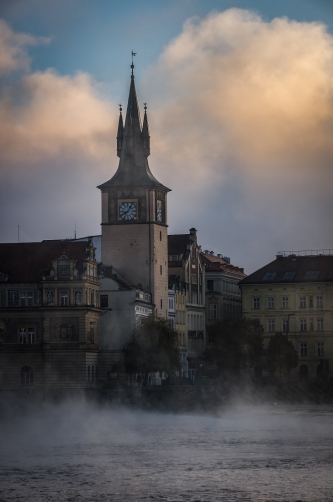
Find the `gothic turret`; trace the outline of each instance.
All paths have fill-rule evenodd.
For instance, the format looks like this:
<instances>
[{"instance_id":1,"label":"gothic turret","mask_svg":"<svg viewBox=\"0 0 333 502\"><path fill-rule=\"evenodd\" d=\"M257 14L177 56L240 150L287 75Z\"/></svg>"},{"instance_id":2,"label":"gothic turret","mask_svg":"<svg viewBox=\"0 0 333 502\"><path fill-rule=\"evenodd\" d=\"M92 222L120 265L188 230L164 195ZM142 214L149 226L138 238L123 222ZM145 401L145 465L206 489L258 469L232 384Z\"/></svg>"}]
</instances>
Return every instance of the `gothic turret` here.
<instances>
[{"instance_id":1,"label":"gothic turret","mask_svg":"<svg viewBox=\"0 0 333 502\"><path fill-rule=\"evenodd\" d=\"M144 152L147 157L150 155L150 139L148 122L147 115L147 106L145 102L144 107L144 117L142 129L142 138L143 142Z\"/></svg>"},{"instance_id":2,"label":"gothic turret","mask_svg":"<svg viewBox=\"0 0 333 502\"><path fill-rule=\"evenodd\" d=\"M118 125L117 140L117 156L120 157L122 147L123 139L123 135L124 129L123 125L122 108L120 104L120 112Z\"/></svg>"}]
</instances>

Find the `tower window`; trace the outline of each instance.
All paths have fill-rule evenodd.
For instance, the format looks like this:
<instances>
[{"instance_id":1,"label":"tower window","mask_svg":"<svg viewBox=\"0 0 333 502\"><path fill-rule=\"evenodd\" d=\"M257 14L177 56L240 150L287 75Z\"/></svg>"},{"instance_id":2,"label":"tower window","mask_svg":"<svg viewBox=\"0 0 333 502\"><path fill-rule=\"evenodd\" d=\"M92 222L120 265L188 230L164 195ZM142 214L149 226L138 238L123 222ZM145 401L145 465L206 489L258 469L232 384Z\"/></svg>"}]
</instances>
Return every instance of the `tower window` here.
<instances>
[{"instance_id":1,"label":"tower window","mask_svg":"<svg viewBox=\"0 0 333 502\"><path fill-rule=\"evenodd\" d=\"M160 307L162 310L163 306L163 301L161 298L160 303Z\"/></svg>"},{"instance_id":2,"label":"tower window","mask_svg":"<svg viewBox=\"0 0 333 502\"><path fill-rule=\"evenodd\" d=\"M162 268L162 265L160 265L160 274L161 276L163 272Z\"/></svg>"},{"instance_id":3,"label":"tower window","mask_svg":"<svg viewBox=\"0 0 333 502\"><path fill-rule=\"evenodd\" d=\"M162 241L162 232L160 230L160 241Z\"/></svg>"}]
</instances>

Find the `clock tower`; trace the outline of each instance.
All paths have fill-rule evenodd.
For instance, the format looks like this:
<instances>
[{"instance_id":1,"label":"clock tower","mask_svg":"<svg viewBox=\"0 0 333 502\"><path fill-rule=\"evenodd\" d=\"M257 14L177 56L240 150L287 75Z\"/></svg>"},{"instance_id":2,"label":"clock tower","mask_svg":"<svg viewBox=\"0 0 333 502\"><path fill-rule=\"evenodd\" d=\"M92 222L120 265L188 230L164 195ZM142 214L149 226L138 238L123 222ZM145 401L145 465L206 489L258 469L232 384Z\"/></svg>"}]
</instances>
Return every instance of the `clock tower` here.
<instances>
[{"instance_id":1,"label":"clock tower","mask_svg":"<svg viewBox=\"0 0 333 502\"><path fill-rule=\"evenodd\" d=\"M120 159L118 169L112 178L98 187L102 193L102 261L104 265L114 267L116 273L124 277L133 284L151 295L158 315L167 317L168 285L167 199L167 194L170 190L159 182L150 171L148 160L150 153L150 139L147 114L147 108L145 103L143 123L141 121L133 74L134 66L132 62L132 70L125 124L123 122L122 110L120 106L120 112L117 137L117 154Z\"/></svg>"}]
</instances>

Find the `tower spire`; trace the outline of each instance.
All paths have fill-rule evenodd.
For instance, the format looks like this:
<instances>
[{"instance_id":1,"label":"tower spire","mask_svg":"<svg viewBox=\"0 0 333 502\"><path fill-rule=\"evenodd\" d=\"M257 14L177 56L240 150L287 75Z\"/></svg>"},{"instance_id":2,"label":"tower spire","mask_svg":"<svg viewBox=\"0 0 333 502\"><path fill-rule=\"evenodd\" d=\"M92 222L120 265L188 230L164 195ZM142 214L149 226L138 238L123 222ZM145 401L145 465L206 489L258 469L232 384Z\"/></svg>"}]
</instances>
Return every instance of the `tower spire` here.
<instances>
[{"instance_id":1,"label":"tower spire","mask_svg":"<svg viewBox=\"0 0 333 502\"><path fill-rule=\"evenodd\" d=\"M111 179L98 187L102 189L113 186L122 187L134 186L149 187L157 187L165 191L169 191L169 189L161 184L153 175L150 170L147 157L150 155L150 138L147 114L147 107L145 102L144 109L144 116L143 125L141 122L140 114L135 85L134 68L134 58L137 54L132 50L131 55L132 59L130 81L130 86L125 121L123 121L122 110L122 106L120 105L120 111L117 136L117 154L119 158L119 165L117 171Z\"/></svg>"}]
</instances>

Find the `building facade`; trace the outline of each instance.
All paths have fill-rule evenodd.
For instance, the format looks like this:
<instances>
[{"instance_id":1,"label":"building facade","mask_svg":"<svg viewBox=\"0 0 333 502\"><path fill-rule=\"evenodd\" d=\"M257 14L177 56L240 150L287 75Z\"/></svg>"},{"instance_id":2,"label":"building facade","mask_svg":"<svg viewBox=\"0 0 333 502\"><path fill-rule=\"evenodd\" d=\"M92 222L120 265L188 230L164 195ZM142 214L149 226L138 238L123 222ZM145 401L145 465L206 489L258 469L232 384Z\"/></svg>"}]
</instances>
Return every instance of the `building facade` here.
<instances>
[{"instance_id":1,"label":"building facade","mask_svg":"<svg viewBox=\"0 0 333 502\"><path fill-rule=\"evenodd\" d=\"M120 158L118 169L112 178L98 187L102 194L102 263L106 266L113 266L130 282L150 295L156 312L159 316L168 317L168 279L167 222L167 194L170 190L159 182L150 171L148 160L150 153L150 139L146 107L142 125L141 121L134 80L133 65L125 123L123 125L122 108L120 112L117 139L117 154Z\"/></svg>"},{"instance_id":2,"label":"building facade","mask_svg":"<svg viewBox=\"0 0 333 502\"><path fill-rule=\"evenodd\" d=\"M326 379L333 373L333 252L326 254L299 252L301 253L279 253L275 260L247 277L240 282L240 287L242 291L242 311L244 316L258 319L264 327L266 343L273 334L278 331L286 334L298 352L299 360L298 367L291 372L295 378Z\"/></svg>"},{"instance_id":3,"label":"building facade","mask_svg":"<svg viewBox=\"0 0 333 502\"><path fill-rule=\"evenodd\" d=\"M182 340L184 350L187 354L190 376L195 376L198 370L198 364L200 364L200 358L206 348L205 311L205 271L200 256L200 249L197 242L197 229L191 228L189 234L168 235L169 284L179 284L178 296L176 304L176 317L180 325L183 314L185 318L185 339ZM180 302L184 297L185 303L184 309Z\"/></svg>"},{"instance_id":4,"label":"building facade","mask_svg":"<svg viewBox=\"0 0 333 502\"><path fill-rule=\"evenodd\" d=\"M96 385L98 369L99 327L99 284L94 249L91 242L44 241L35 243L0 244L0 296L1 300L0 317L1 342L0 347L0 381L2 389L19 389L84 388Z\"/></svg>"},{"instance_id":5,"label":"building facade","mask_svg":"<svg viewBox=\"0 0 333 502\"><path fill-rule=\"evenodd\" d=\"M224 257L220 254L215 255L212 251L205 251L201 253L201 260L205 266L206 288L206 315L207 327L217 321L222 321L230 319L235 320L240 319L242 315L241 302L241 291L238 285L239 281L246 277L244 269L230 264L230 258Z\"/></svg>"}]
</instances>

